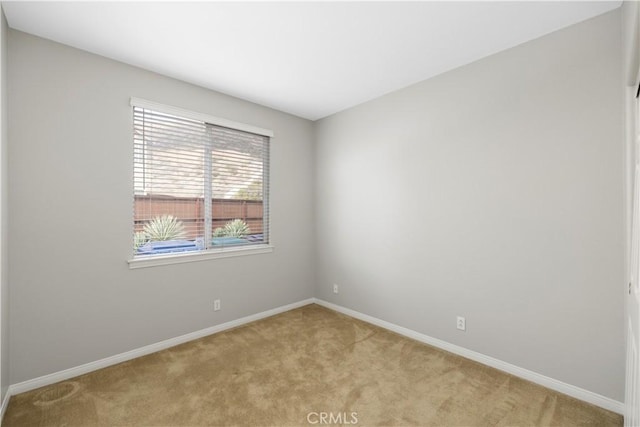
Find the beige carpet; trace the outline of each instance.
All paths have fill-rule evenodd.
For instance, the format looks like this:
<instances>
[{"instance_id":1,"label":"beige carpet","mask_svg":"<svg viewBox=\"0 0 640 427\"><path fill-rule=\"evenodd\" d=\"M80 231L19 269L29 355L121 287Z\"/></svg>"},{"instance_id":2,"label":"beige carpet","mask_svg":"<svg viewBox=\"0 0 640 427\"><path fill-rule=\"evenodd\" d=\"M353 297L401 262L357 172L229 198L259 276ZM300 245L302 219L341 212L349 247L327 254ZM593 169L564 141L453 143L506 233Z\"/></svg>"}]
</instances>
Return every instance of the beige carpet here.
<instances>
[{"instance_id":1,"label":"beige carpet","mask_svg":"<svg viewBox=\"0 0 640 427\"><path fill-rule=\"evenodd\" d=\"M262 426L339 424L358 425L481 426L581 425L621 426L623 417L482 365L400 336L316 305L310 305L298 309L56 384L12 397L2 426L154 426L251 425Z\"/></svg>"}]
</instances>

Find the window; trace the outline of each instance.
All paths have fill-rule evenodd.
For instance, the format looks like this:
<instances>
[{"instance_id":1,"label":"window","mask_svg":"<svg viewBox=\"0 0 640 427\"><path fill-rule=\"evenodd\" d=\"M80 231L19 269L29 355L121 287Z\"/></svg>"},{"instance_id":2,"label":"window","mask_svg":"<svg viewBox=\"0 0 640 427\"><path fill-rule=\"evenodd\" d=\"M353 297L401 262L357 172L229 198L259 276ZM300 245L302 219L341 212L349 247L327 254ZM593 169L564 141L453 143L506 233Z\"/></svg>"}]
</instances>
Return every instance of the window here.
<instances>
[{"instance_id":1,"label":"window","mask_svg":"<svg viewBox=\"0 0 640 427\"><path fill-rule=\"evenodd\" d=\"M216 253L250 247L262 247L269 243L269 228L268 191L270 131L157 104L146 101L132 99L134 140L134 175L133 244L134 260L164 255Z\"/></svg>"}]
</instances>

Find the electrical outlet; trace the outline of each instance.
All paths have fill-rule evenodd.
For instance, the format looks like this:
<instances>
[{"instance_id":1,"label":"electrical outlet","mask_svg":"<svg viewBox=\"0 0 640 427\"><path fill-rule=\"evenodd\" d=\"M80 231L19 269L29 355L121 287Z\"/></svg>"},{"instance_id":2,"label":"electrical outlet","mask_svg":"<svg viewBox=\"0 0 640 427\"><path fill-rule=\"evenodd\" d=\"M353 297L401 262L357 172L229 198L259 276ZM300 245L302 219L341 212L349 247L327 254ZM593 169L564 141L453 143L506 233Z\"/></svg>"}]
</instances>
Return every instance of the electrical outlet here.
<instances>
[{"instance_id":1,"label":"electrical outlet","mask_svg":"<svg viewBox=\"0 0 640 427\"><path fill-rule=\"evenodd\" d=\"M333 292L334 294L338 294L339 292L339 288L337 284L333 284Z\"/></svg>"},{"instance_id":2,"label":"electrical outlet","mask_svg":"<svg viewBox=\"0 0 640 427\"><path fill-rule=\"evenodd\" d=\"M457 329L459 330L466 331L466 321L464 317L458 316L457 319Z\"/></svg>"},{"instance_id":3,"label":"electrical outlet","mask_svg":"<svg viewBox=\"0 0 640 427\"><path fill-rule=\"evenodd\" d=\"M219 299L215 299L217 300L214 300L214 311L219 311L221 308L221 301Z\"/></svg>"}]
</instances>

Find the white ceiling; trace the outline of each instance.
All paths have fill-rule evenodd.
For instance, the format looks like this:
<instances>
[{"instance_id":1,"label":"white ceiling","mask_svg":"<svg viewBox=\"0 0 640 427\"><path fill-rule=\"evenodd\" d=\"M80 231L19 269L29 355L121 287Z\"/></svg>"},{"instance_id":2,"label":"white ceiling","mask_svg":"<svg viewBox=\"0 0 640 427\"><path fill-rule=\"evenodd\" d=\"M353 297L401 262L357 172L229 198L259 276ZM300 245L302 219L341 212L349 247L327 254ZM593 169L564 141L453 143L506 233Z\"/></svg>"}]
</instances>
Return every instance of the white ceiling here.
<instances>
[{"instance_id":1,"label":"white ceiling","mask_svg":"<svg viewBox=\"0 0 640 427\"><path fill-rule=\"evenodd\" d=\"M161 2L111 3L91 2L2 2L10 27L296 115L315 120L551 32L619 7L620 1L591 2L567 2L197 2L193 3Z\"/></svg>"}]
</instances>

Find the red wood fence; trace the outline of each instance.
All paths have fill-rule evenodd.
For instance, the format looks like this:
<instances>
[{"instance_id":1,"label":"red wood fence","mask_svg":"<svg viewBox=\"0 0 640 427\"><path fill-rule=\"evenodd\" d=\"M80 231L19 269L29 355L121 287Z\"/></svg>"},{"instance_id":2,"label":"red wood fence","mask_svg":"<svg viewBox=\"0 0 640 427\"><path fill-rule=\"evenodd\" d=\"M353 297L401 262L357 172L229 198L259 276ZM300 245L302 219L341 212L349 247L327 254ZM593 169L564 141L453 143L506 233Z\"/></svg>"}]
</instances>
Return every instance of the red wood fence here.
<instances>
[{"instance_id":1,"label":"red wood fence","mask_svg":"<svg viewBox=\"0 0 640 427\"><path fill-rule=\"evenodd\" d=\"M202 234L204 222L204 200L200 198L181 198L150 196L134 196L134 217L135 231L142 231L144 224L158 216L165 215L171 215L183 222L188 238L192 239ZM245 221L250 229L251 234L262 233L263 201L249 200L213 199L212 204L212 225L213 229L224 226L228 222L238 218Z\"/></svg>"}]
</instances>

